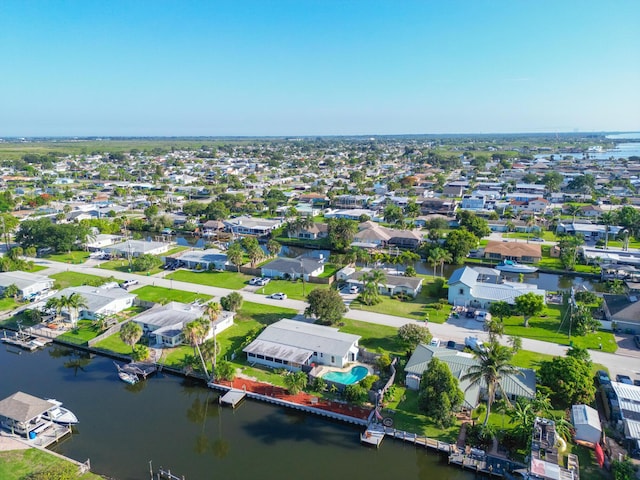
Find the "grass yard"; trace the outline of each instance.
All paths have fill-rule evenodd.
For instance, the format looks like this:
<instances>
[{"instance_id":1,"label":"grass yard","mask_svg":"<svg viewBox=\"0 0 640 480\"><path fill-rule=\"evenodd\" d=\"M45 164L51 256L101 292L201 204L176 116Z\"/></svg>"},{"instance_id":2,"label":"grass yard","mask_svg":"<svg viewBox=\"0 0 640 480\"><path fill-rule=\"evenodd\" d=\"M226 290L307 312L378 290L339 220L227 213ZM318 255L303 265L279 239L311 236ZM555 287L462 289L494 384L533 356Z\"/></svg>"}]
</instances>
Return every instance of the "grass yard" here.
<instances>
[{"instance_id":1,"label":"grass yard","mask_svg":"<svg viewBox=\"0 0 640 480\"><path fill-rule=\"evenodd\" d=\"M99 342L94 345L94 348L102 349L116 353L126 355L130 355L132 352L132 348L128 345L123 342L120 338L119 333L116 333Z\"/></svg>"},{"instance_id":2,"label":"grass yard","mask_svg":"<svg viewBox=\"0 0 640 480\"><path fill-rule=\"evenodd\" d=\"M306 282L303 283L301 280L295 281L273 279L267 285L258 289L256 293L268 295L279 292L285 293L289 298L299 300L305 300L306 297L312 290L320 288L330 288L329 284L318 284Z\"/></svg>"},{"instance_id":3,"label":"grass yard","mask_svg":"<svg viewBox=\"0 0 640 480\"><path fill-rule=\"evenodd\" d=\"M168 279L209 286L238 290L246 286L248 282L252 277L241 273L225 271L223 272L207 272L209 271L196 272L188 270L178 270L164 277Z\"/></svg>"},{"instance_id":4,"label":"grass yard","mask_svg":"<svg viewBox=\"0 0 640 480\"><path fill-rule=\"evenodd\" d=\"M617 351L617 346L613 334L609 332L600 331L588 334L584 336L573 336L569 339L568 331L569 325L568 318L561 327L561 323L566 307L558 305L547 305L543 317L534 317L529 320L529 327L523 327L523 316L517 316L505 317L504 322L506 335L512 335L555 343L569 346L571 341L575 346L597 350L602 343L602 350L611 353Z\"/></svg>"},{"instance_id":5,"label":"grass yard","mask_svg":"<svg viewBox=\"0 0 640 480\"><path fill-rule=\"evenodd\" d=\"M19 304L12 298L1 298L0 301L0 311L6 311L16 309Z\"/></svg>"},{"instance_id":6,"label":"grass yard","mask_svg":"<svg viewBox=\"0 0 640 480\"><path fill-rule=\"evenodd\" d=\"M519 239L525 240L533 238L541 238L546 241L557 241L556 233L546 230L541 230L539 231L534 231L530 233L518 232L505 232L502 234L502 238ZM537 243L536 241L531 243Z\"/></svg>"},{"instance_id":7,"label":"grass yard","mask_svg":"<svg viewBox=\"0 0 640 480\"><path fill-rule=\"evenodd\" d=\"M135 294L142 300L164 304L173 301L184 303L191 303L198 299L202 302L212 299L212 296L206 294L173 289L156 286L144 286L131 292Z\"/></svg>"},{"instance_id":8,"label":"grass yard","mask_svg":"<svg viewBox=\"0 0 640 480\"><path fill-rule=\"evenodd\" d=\"M25 271L33 273L44 270L50 267L47 266L32 264L31 266L26 268Z\"/></svg>"},{"instance_id":9,"label":"grass yard","mask_svg":"<svg viewBox=\"0 0 640 480\"><path fill-rule=\"evenodd\" d=\"M122 280L118 280L113 277L104 277L76 272L66 271L68 272L62 272L55 274L49 275L50 278L54 279L61 289L84 285L92 285L97 286L112 281L120 282Z\"/></svg>"},{"instance_id":10,"label":"grass yard","mask_svg":"<svg viewBox=\"0 0 640 480\"><path fill-rule=\"evenodd\" d=\"M78 264L84 263L89 257L90 252L84 251L73 251L61 253L51 254L44 256L46 259L63 263Z\"/></svg>"},{"instance_id":11,"label":"grass yard","mask_svg":"<svg viewBox=\"0 0 640 480\"><path fill-rule=\"evenodd\" d=\"M33 448L23 450L18 450L4 451L0 452L0 477L4 480L21 480L27 478L45 468L60 465L73 465L64 459L59 458L48 452ZM90 472L74 478L81 480L101 480L100 476Z\"/></svg>"},{"instance_id":12,"label":"grass yard","mask_svg":"<svg viewBox=\"0 0 640 480\"><path fill-rule=\"evenodd\" d=\"M386 408L382 412L383 416L389 416L393 418L395 428L442 441L451 443L455 443L460 429L459 421L451 427L447 429L441 429L425 416L419 413L418 406L418 392L396 386L395 398L387 404Z\"/></svg>"},{"instance_id":13,"label":"grass yard","mask_svg":"<svg viewBox=\"0 0 640 480\"><path fill-rule=\"evenodd\" d=\"M81 320L77 322L77 328L67 332L57 337L57 339L70 343L78 345L85 345L87 341L93 339L101 333L94 325L92 321L88 320Z\"/></svg>"},{"instance_id":14,"label":"grass yard","mask_svg":"<svg viewBox=\"0 0 640 480\"><path fill-rule=\"evenodd\" d=\"M535 370L537 370L542 362L551 360L555 357L553 355L545 354L540 353L531 351L523 350L519 350L513 357L511 362L514 366L524 368L529 368Z\"/></svg>"},{"instance_id":15,"label":"grass yard","mask_svg":"<svg viewBox=\"0 0 640 480\"><path fill-rule=\"evenodd\" d=\"M148 271L136 271L129 268L129 262L125 259L116 259L114 260L106 261L98 265L97 264L97 268L108 270L116 271L124 273L131 273L141 275L147 275L148 272L151 275L158 273L162 271L162 266L155 267Z\"/></svg>"},{"instance_id":16,"label":"grass yard","mask_svg":"<svg viewBox=\"0 0 640 480\"><path fill-rule=\"evenodd\" d=\"M422 290L415 298L407 300L394 299L385 295L380 296L381 302L375 305L368 306L358 300L351 303L350 308L368 311L423 321L427 318L430 322L439 323L443 323L447 320L450 310L450 306L445 305L441 309L438 300L442 298L446 298L446 293L441 297L440 292L441 288L438 282L442 279L425 276Z\"/></svg>"},{"instance_id":17,"label":"grass yard","mask_svg":"<svg viewBox=\"0 0 640 480\"><path fill-rule=\"evenodd\" d=\"M358 335L362 337L358 343L369 351L381 353L386 352L397 355L403 355L406 351L406 347L398 340L397 335L398 330L393 327L364 322L348 319L343 319L341 323L340 332Z\"/></svg>"},{"instance_id":18,"label":"grass yard","mask_svg":"<svg viewBox=\"0 0 640 480\"><path fill-rule=\"evenodd\" d=\"M177 253L179 253L186 250L188 250L192 247L182 246L177 246L173 248L172 248L162 255L164 257L168 257Z\"/></svg>"},{"instance_id":19,"label":"grass yard","mask_svg":"<svg viewBox=\"0 0 640 480\"><path fill-rule=\"evenodd\" d=\"M326 264L325 264L323 273L319 275L319 278L328 278L334 275L340 268L338 265L328 263Z\"/></svg>"}]
</instances>

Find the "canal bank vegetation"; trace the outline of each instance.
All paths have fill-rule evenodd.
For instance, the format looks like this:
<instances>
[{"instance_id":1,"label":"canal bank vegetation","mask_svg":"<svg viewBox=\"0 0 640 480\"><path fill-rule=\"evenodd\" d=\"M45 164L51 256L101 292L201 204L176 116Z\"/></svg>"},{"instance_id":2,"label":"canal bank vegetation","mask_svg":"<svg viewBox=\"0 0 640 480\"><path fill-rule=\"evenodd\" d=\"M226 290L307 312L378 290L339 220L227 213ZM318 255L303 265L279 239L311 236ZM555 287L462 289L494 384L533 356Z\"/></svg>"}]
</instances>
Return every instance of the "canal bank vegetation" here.
<instances>
[{"instance_id":1,"label":"canal bank vegetation","mask_svg":"<svg viewBox=\"0 0 640 480\"><path fill-rule=\"evenodd\" d=\"M0 452L0 478L4 480L100 480L104 477L89 472L82 474L78 474L78 466L70 462L39 449L31 448L32 449L4 451Z\"/></svg>"}]
</instances>

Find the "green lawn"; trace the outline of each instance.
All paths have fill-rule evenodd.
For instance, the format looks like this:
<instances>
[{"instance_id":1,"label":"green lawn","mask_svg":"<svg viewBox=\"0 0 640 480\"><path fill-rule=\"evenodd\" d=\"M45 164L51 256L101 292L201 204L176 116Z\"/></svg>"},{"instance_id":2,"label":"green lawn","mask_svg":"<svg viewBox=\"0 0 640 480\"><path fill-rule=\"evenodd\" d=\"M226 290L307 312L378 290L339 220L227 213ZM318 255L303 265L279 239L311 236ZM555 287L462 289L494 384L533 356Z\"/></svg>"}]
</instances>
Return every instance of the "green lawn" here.
<instances>
[{"instance_id":1,"label":"green lawn","mask_svg":"<svg viewBox=\"0 0 640 480\"><path fill-rule=\"evenodd\" d=\"M162 271L162 267L160 266L154 268L148 271L136 271L129 268L129 262L125 259L116 259L101 263L96 267L102 269L116 271L124 273L131 273L141 275L146 275L148 274L153 275Z\"/></svg>"},{"instance_id":2,"label":"green lawn","mask_svg":"<svg viewBox=\"0 0 640 480\"><path fill-rule=\"evenodd\" d=\"M319 275L319 278L328 278L334 275L341 268L337 265L328 263L326 264L325 264L323 273Z\"/></svg>"},{"instance_id":3,"label":"green lawn","mask_svg":"<svg viewBox=\"0 0 640 480\"><path fill-rule=\"evenodd\" d=\"M4 451L0 452L0 477L4 480L22 480L43 469L51 466L69 464L69 462L56 456L48 452L34 448L23 450L18 450ZM87 473L74 478L81 480L100 480L102 477L92 473Z\"/></svg>"},{"instance_id":4,"label":"green lawn","mask_svg":"<svg viewBox=\"0 0 640 480\"><path fill-rule=\"evenodd\" d=\"M279 292L285 293L289 298L299 300L304 300L311 291L318 288L325 289L331 287L327 284L318 284L306 282L300 280L294 281L273 279L267 285L258 289L256 293L268 295Z\"/></svg>"},{"instance_id":5,"label":"green lawn","mask_svg":"<svg viewBox=\"0 0 640 480\"><path fill-rule=\"evenodd\" d=\"M529 327L523 327L523 316L512 316L504 319L505 329L505 334L555 343L569 346L571 341L576 346L592 349L599 349L599 345L602 344L602 350L608 352L613 353L618 349L613 334L609 332L600 331L582 336L578 336L572 335L570 340L568 333L569 323L567 318L561 326L561 321L566 310L564 306L556 305L547 305L542 316L529 319Z\"/></svg>"},{"instance_id":6,"label":"green lawn","mask_svg":"<svg viewBox=\"0 0 640 480\"><path fill-rule=\"evenodd\" d=\"M99 342L94 345L95 348L101 349L124 355L130 355L132 352L132 348L128 345L123 342L120 338L119 333L116 333Z\"/></svg>"},{"instance_id":7,"label":"green lawn","mask_svg":"<svg viewBox=\"0 0 640 480\"><path fill-rule=\"evenodd\" d=\"M390 401L382 411L383 416L389 416L393 418L394 424L394 428L410 432L415 432L416 434L446 442L456 442L460 427L458 422L448 429L442 429L437 426L427 417L419 413L418 406L418 392L406 389L395 385L396 392L394 400Z\"/></svg>"},{"instance_id":8,"label":"green lawn","mask_svg":"<svg viewBox=\"0 0 640 480\"><path fill-rule=\"evenodd\" d=\"M444 305L442 309L438 303L439 298L446 298L446 293L444 297L439 297L439 288L437 283L435 283L438 279L424 276L424 281L422 290L415 298L407 300L392 299L391 297L384 295L380 295L381 302L375 305L366 305L358 300L351 303L350 308L374 312L422 321L428 318L429 322L439 323L443 323L447 320L450 309L449 305Z\"/></svg>"},{"instance_id":9,"label":"green lawn","mask_svg":"<svg viewBox=\"0 0 640 480\"><path fill-rule=\"evenodd\" d=\"M370 351L381 353L386 352L392 354L401 355L406 352L406 348L397 338L397 329L389 326L357 321L344 318L341 323L345 325L340 327L341 332L358 335L362 337L358 343Z\"/></svg>"},{"instance_id":10,"label":"green lawn","mask_svg":"<svg viewBox=\"0 0 640 480\"><path fill-rule=\"evenodd\" d=\"M68 272L62 272L55 274L49 275L50 278L54 279L59 286L63 289L69 287L85 285L95 285L93 286L101 285L110 281L120 282L122 280L118 280L113 277L104 277L93 275L76 272L66 271Z\"/></svg>"},{"instance_id":11,"label":"green lawn","mask_svg":"<svg viewBox=\"0 0 640 480\"><path fill-rule=\"evenodd\" d=\"M44 258L55 261L64 263L79 264L84 263L89 257L90 252L84 251L73 251L69 252L52 254L44 256Z\"/></svg>"},{"instance_id":12,"label":"green lawn","mask_svg":"<svg viewBox=\"0 0 640 480\"><path fill-rule=\"evenodd\" d=\"M4 311L16 309L19 304L12 298L1 298L0 301L0 311Z\"/></svg>"},{"instance_id":13,"label":"green lawn","mask_svg":"<svg viewBox=\"0 0 640 480\"><path fill-rule=\"evenodd\" d=\"M252 277L242 273L225 271L223 272L207 272L209 271L196 272L188 270L178 270L166 276L165 278L173 280L186 282L203 285L238 290L246 286Z\"/></svg>"},{"instance_id":14,"label":"green lawn","mask_svg":"<svg viewBox=\"0 0 640 480\"><path fill-rule=\"evenodd\" d=\"M95 328L91 320L80 320L77 324L77 328L71 331L69 331L57 337L59 340L79 345L85 345L87 341L92 339L99 335L100 331Z\"/></svg>"},{"instance_id":15,"label":"green lawn","mask_svg":"<svg viewBox=\"0 0 640 480\"><path fill-rule=\"evenodd\" d=\"M134 290L131 292L135 294L142 300L164 304L173 301L184 303L191 303L198 299L203 302L212 298L212 296L206 294L173 289L156 286L144 286Z\"/></svg>"},{"instance_id":16,"label":"green lawn","mask_svg":"<svg viewBox=\"0 0 640 480\"><path fill-rule=\"evenodd\" d=\"M502 235L503 238L520 239L525 240L537 237L538 238L542 238L546 241L557 241L556 233L546 230L542 230L529 233L519 232L504 232Z\"/></svg>"},{"instance_id":17,"label":"green lawn","mask_svg":"<svg viewBox=\"0 0 640 480\"><path fill-rule=\"evenodd\" d=\"M523 368L528 368L536 370L539 368L541 362L551 360L555 357L552 355L544 354L536 352L524 350L519 350L513 357L511 363L515 366Z\"/></svg>"},{"instance_id":18,"label":"green lawn","mask_svg":"<svg viewBox=\"0 0 640 480\"><path fill-rule=\"evenodd\" d=\"M33 264L29 269L29 267L25 269L25 271L33 273L49 268L48 266L40 265Z\"/></svg>"},{"instance_id":19,"label":"green lawn","mask_svg":"<svg viewBox=\"0 0 640 480\"><path fill-rule=\"evenodd\" d=\"M173 248L172 248L162 255L163 257L167 257L186 250L188 250L192 247L182 246L177 246Z\"/></svg>"}]
</instances>

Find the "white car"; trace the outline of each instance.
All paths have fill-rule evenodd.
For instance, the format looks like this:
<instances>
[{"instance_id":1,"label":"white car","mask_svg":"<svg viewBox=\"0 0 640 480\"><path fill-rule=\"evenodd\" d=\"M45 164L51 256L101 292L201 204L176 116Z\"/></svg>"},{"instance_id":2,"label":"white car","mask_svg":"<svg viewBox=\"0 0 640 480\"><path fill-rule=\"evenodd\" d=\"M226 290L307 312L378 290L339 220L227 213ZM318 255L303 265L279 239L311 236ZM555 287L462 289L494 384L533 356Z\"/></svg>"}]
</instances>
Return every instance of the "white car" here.
<instances>
[{"instance_id":1,"label":"white car","mask_svg":"<svg viewBox=\"0 0 640 480\"><path fill-rule=\"evenodd\" d=\"M354 285L349 288L349 293L352 294L358 294L359 292L359 287L355 285Z\"/></svg>"},{"instance_id":2,"label":"white car","mask_svg":"<svg viewBox=\"0 0 640 480\"><path fill-rule=\"evenodd\" d=\"M259 283L262 279L261 277L253 277L249 282L250 285L258 285Z\"/></svg>"},{"instance_id":3,"label":"white car","mask_svg":"<svg viewBox=\"0 0 640 480\"><path fill-rule=\"evenodd\" d=\"M256 282L255 281L255 285L260 286L264 286L268 284L270 280L270 278L266 278L264 277L262 278L258 278Z\"/></svg>"},{"instance_id":4,"label":"white car","mask_svg":"<svg viewBox=\"0 0 640 480\"><path fill-rule=\"evenodd\" d=\"M270 296L271 299L283 300L287 298L287 295L284 293L279 292L281 293L275 293L271 295Z\"/></svg>"}]
</instances>

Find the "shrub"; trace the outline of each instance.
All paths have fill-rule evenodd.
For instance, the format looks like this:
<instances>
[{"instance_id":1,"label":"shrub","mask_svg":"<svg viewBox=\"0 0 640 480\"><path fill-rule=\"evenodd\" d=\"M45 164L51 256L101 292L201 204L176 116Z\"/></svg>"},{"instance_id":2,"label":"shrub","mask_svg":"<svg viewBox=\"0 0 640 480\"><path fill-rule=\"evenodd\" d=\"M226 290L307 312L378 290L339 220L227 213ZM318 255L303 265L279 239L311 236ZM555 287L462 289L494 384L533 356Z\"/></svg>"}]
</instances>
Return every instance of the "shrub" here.
<instances>
[{"instance_id":1,"label":"shrub","mask_svg":"<svg viewBox=\"0 0 640 480\"><path fill-rule=\"evenodd\" d=\"M376 359L376 365L381 372L385 372L389 367L390 366L392 361L390 355L386 352L382 354Z\"/></svg>"},{"instance_id":2,"label":"shrub","mask_svg":"<svg viewBox=\"0 0 640 480\"><path fill-rule=\"evenodd\" d=\"M371 390L371 389L375 383L379 380L379 376L375 375L369 375L363 379L359 382L360 385L367 390Z\"/></svg>"},{"instance_id":3,"label":"shrub","mask_svg":"<svg viewBox=\"0 0 640 480\"><path fill-rule=\"evenodd\" d=\"M359 384L352 384L354 385L349 385L345 387L344 393L346 400L350 402L357 403L362 403L366 401L368 397L367 396L367 390Z\"/></svg>"},{"instance_id":4,"label":"shrub","mask_svg":"<svg viewBox=\"0 0 640 480\"><path fill-rule=\"evenodd\" d=\"M220 299L220 303L223 309L229 311L237 311L241 307L243 300L242 295L237 292L233 292L228 295Z\"/></svg>"},{"instance_id":5,"label":"shrub","mask_svg":"<svg viewBox=\"0 0 640 480\"><path fill-rule=\"evenodd\" d=\"M131 356L134 361L142 361L148 358L149 356L149 349L147 346L138 344L136 345L135 345Z\"/></svg>"}]
</instances>

